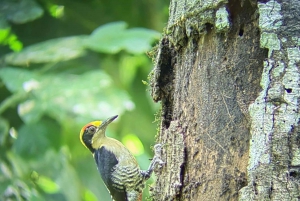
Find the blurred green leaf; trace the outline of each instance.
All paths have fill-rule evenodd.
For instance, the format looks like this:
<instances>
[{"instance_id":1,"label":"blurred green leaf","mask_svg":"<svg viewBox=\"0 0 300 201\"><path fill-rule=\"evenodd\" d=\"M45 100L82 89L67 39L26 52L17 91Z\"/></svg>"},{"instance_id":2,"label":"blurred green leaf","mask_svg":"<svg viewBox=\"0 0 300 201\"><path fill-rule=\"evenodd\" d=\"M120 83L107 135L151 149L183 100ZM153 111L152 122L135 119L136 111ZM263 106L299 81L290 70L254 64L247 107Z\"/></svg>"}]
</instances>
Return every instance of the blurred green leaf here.
<instances>
[{"instance_id":1,"label":"blurred green leaf","mask_svg":"<svg viewBox=\"0 0 300 201\"><path fill-rule=\"evenodd\" d=\"M22 50L23 46L22 42L18 40L16 39L18 38L13 38L13 40L9 41L9 45L10 49L14 51L14 52L18 52Z\"/></svg>"},{"instance_id":2,"label":"blurred green leaf","mask_svg":"<svg viewBox=\"0 0 300 201\"><path fill-rule=\"evenodd\" d=\"M22 126L19 130L17 139L13 145L13 148L18 155L29 158L34 157L43 157L46 152L46 150L50 148L54 148L58 149L60 145L60 138L59 133L60 133L59 129L57 125L51 121L49 121L43 120L36 124L26 124Z\"/></svg>"},{"instance_id":3,"label":"blurred green leaf","mask_svg":"<svg viewBox=\"0 0 300 201\"><path fill-rule=\"evenodd\" d=\"M29 164L23 161L25 160L19 155L15 154L12 152L8 152L7 154L7 158L10 162L12 170L13 176L16 178L21 178L25 176L27 176L27 174L29 171Z\"/></svg>"},{"instance_id":4,"label":"blurred green leaf","mask_svg":"<svg viewBox=\"0 0 300 201\"><path fill-rule=\"evenodd\" d=\"M110 53L112 54L117 52L121 50L121 46L120 41L119 41L122 36L123 31L124 31L127 26L128 25L124 22L112 22L114 23L109 23L101 26L94 30L90 37L86 40L86 46L93 50L106 53Z\"/></svg>"},{"instance_id":5,"label":"blurred green leaf","mask_svg":"<svg viewBox=\"0 0 300 201\"><path fill-rule=\"evenodd\" d=\"M12 65L20 65L27 66L31 63L38 63L55 62L64 61L76 58L81 56L85 54L85 50L82 45L87 36L74 36L72 37L67 37L55 39L50 40L43 42L24 48L21 52L15 53L11 53L5 56L5 63Z\"/></svg>"},{"instance_id":6,"label":"blurred green leaf","mask_svg":"<svg viewBox=\"0 0 300 201\"><path fill-rule=\"evenodd\" d=\"M127 25L125 22L112 22L114 23L109 23L101 26L95 30L93 32L90 37L86 41L86 46L91 49L95 51L113 54L118 52L123 49L131 53L137 54L138 53L143 53L151 48L151 44L154 40L158 40L161 35L157 32L149 29L141 28L126 29Z\"/></svg>"},{"instance_id":7,"label":"blurred green leaf","mask_svg":"<svg viewBox=\"0 0 300 201\"><path fill-rule=\"evenodd\" d=\"M30 177L33 182L37 182L39 178L39 174L35 171L32 171L30 175Z\"/></svg>"},{"instance_id":8,"label":"blurred green leaf","mask_svg":"<svg viewBox=\"0 0 300 201\"><path fill-rule=\"evenodd\" d=\"M140 68L147 65L149 61L147 57L144 55L125 55L127 56L123 56L120 62L120 65L121 67L119 71L120 73L120 78L122 82L122 84L126 86L127 87L131 87L133 80L134 80L138 70Z\"/></svg>"},{"instance_id":9,"label":"blurred green leaf","mask_svg":"<svg viewBox=\"0 0 300 201\"><path fill-rule=\"evenodd\" d=\"M53 201L50 199L46 199L40 195L35 193L31 192L30 197L28 200L33 201ZM57 198L56 200L58 200Z\"/></svg>"},{"instance_id":10,"label":"blurred green leaf","mask_svg":"<svg viewBox=\"0 0 300 201\"><path fill-rule=\"evenodd\" d=\"M1 195L3 195L8 186L10 185L11 181L7 179L3 180L5 179L1 179L0 181L0 198L4 197L2 196Z\"/></svg>"},{"instance_id":11,"label":"blurred green leaf","mask_svg":"<svg viewBox=\"0 0 300 201\"><path fill-rule=\"evenodd\" d=\"M53 181L49 178L45 176L40 175L37 181L36 182L37 184L44 192L49 193L55 193L59 191L59 186Z\"/></svg>"},{"instance_id":12,"label":"blurred green leaf","mask_svg":"<svg viewBox=\"0 0 300 201\"><path fill-rule=\"evenodd\" d=\"M5 119L1 117L0 118L0 146L3 146L5 142L5 139L8 133L9 129L9 122Z\"/></svg>"},{"instance_id":13,"label":"blurred green leaf","mask_svg":"<svg viewBox=\"0 0 300 201\"><path fill-rule=\"evenodd\" d=\"M151 43L160 38L160 33L149 29L143 28L131 28L133 29L129 29L124 35L124 38L122 42L125 50L126 49L129 52L135 54L144 53L152 48Z\"/></svg>"},{"instance_id":14,"label":"blurred green leaf","mask_svg":"<svg viewBox=\"0 0 300 201\"><path fill-rule=\"evenodd\" d=\"M100 70L90 71L81 75L60 74L50 75L40 75L28 70L11 68L6 68L0 69L0 76L9 90L14 91L24 90L31 93L32 95L30 99L19 105L18 110L20 116L26 123L33 123L38 121L43 114L47 114L56 119L62 121L72 118L80 122L86 122L93 119L103 119L113 114L121 114L127 110L131 110L135 107L133 103L129 98L128 94L124 91L115 87L107 74Z\"/></svg>"},{"instance_id":15,"label":"blurred green leaf","mask_svg":"<svg viewBox=\"0 0 300 201\"><path fill-rule=\"evenodd\" d=\"M1 168L0 169L1 172L0 176L2 182L3 181L5 177L6 178L12 178L13 174L12 172L6 163L2 162L1 164Z\"/></svg>"},{"instance_id":16,"label":"blurred green leaf","mask_svg":"<svg viewBox=\"0 0 300 201\"><path fill-rule=\"evenodd\" d=\"M123 144L136 156L142 155L144 152L144 147L142 143L138 137L136 135L132 134L127 134L129 135L124 136L122 139Z\"/></svg>"},{"instance_id":17,"label":"blurred green leaf","mask_svg":"<svg viewBox=\"0 0 300 201\"><path fill-rule=\"evenodd\" d=\"M0 77L4 83L7 88L12 92L24 91L24 90L26 87L26 82L31 83L27 81L32 81L31 84L32 86L35 79L37 78L36 74L30 71L21 69L7 67L5 68L1 68L0 71ZM36 86L37 84L34 85L35 87Z\"/></svg>"},{"instance_id":18,"label":"blurred green leaf","mask_svg":"<svg viewBox=\"0 0 300 201\"><path fill-rule=\"evenodd\" d=\"M6 29L10 29L8 28L10 27L6 20L4 15L2 15L4 14L0 12L0 30ZM1 44L1 39L0 42Z\"/></svg>"},{"instance_id":19,"label":"blurred green leaf","mask_svg":"<svg viewBox=\"0 0 300 201\"><path fill-rule=\"evenodd\" d=\"M85 190L83 194L83 198L84 196L83 200L86 201L97 201L97 198L90 190L86 189Z\"/></svg>"},{"instance_id":20,"label":"blurred green leaf","mask_svg":"<svg viewBox=\"0 0 300 201\"><path fill-rule=\"evenodd\" d=\"M66 160L63 163L62 169L58 172L56 176L57 176L56 180L57 184L61 187L61 190L62 192L69 201L81 201L81 193L79 189L80 189L80 181L75 170L71 164Z\"/></svg>"},{"instance_id":21,"label":"blurred green leaf","mask_svg":"<svg viewBox=\"0 0 300 201\"><path fill-rule=\"evenodd\" d=\"M23 200L21 194L22 193L20 188L19 190L16 186L15 186L11 184L10 185L9 184L5 190L4 195L2 196L4 200L9 200L9 199L18 201L22 201Z\"/></svg>"},{"instance_id":22,"label":"blurred green leaf","mask_svg":"<svg viewBox=\"0 0 300 201\"><path fill-rule=\"evenodd\" d=\"M0 3L0 13L4 14L8 20L14 23L19 24L25 23L36 19L42 16L43 14L43 10L35 1L31 0L23 0L19 1L7 0L2 0Z\"/></svg>"},{"instance_id":23,"label":"blurred green leaf","mask_svg":"<svg viewBox=\"0 0 300 201\"><path fill-rule=\"evenodd\" d=\"M20 116L24 121L24 122L31 123L38 122L41 118L45 112L46 108L44 108L42 104L39 104L39 102L35 100L31 99L19 104L18 107L18 113Z\"/></svg>"},{"instance_id":24,"label":"blurred green leaf","mask_svg":"<svg viewBox=\"0 0 300 201\"><path fill-rule=\"evenodd\" d=\"M43 154L43 157L38 159L34 156L31 157L36 160L31 163L31 166L33 171L31 171L30 176L32 181L35 181L36 177L37 176L33 173L36 171L38 175L44 175L50 178L55 182L57 178L59 173L62 169L66 160L66 155L62 153L62 149L56 150L51 147L48 147L47 151ZM42 158L43 163L39 162ZM61 185L60 188L61 190Z\"/></svg>"},{"instance_id":25,"label":"blurred green leaf","mask_svg":"<svg viewBox=\"0 0 300 201\"><path fill-rule=\"evenodd\" d=\"M12 33L11 29L8 25L6 28L1 28L4 25L1 25L1 15L0 13L0 44L4 45L8 45L13 51L19 51L23 48L23 44L22 43L14 33Z\"/></svg>"},{"instance_id":26,"label":"blurred green leaf","mask_svg":"<svg viewBox=\"0 0 300 201\"><path fill-rule=\"evenodd\" d=\"M10 32L10 28L7 28L1 29L1 17L0 19L0 44L3 44L4 42L8 37Z\"/></svg>"},{"instance_id":27,"label":"blurred green leaf","mask_svg":"<svg viewBox=\"0 0 300 201\"><path fill-rule=\"evenodd\" d=\"M49 12L52 16L56 18L60 18L63 17L64 13L64 6L60 5L59 5L51 4L53 5L49 5L48 8Z\"/></svg>"}]
</instances>

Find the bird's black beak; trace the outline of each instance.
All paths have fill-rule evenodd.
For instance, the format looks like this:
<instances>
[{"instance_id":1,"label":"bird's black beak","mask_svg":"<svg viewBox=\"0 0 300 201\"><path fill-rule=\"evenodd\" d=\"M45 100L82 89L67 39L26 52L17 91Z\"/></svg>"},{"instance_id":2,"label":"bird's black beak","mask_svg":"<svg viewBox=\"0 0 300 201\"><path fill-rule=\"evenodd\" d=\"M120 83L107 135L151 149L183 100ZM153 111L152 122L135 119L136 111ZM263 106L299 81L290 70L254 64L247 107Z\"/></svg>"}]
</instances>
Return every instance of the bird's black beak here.
<instances>
[{"instance_id":1,"label":"bird's black beak","mask_svg":"<svg viewBox=\"0 0 300 201\"><path fill-rule=\"evenodd\" d=\"M105 128L113 121L119 116L117 115L114 116L109 118L102 123L98 129L99 130Z\"/></svg>"}]
</instances>

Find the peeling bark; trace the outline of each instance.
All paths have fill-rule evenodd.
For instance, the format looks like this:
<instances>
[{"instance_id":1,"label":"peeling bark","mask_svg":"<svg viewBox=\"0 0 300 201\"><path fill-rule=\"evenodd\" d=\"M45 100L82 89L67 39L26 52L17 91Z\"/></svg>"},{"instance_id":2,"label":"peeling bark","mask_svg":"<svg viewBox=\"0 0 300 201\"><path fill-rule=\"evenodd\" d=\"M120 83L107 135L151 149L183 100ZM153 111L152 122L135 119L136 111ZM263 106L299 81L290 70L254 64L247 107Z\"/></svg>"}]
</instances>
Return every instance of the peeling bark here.
<instances>
[{"instance_id":1,"label":"peeling bark","mask_svg":"<svg viewBox=\"0 0 300 201\"><path fill-rule=\"evenodd\" d=\"M151 74L151 94L154 101L161 101L162 106L160 132L157 141L164 145L162 157L166 164L161 171L156 172L157 180L153 192L153 200L288 200L299 199L299 169L300 165L299 136L299 69L300 53L299 22L300 4L298 0L290 1L286 0L279 4L275 1L233 0L213 0L191 1L172 0L170 6L170 18L163 38L160 42L155 67Z\"/></svg>"}]
</instances>

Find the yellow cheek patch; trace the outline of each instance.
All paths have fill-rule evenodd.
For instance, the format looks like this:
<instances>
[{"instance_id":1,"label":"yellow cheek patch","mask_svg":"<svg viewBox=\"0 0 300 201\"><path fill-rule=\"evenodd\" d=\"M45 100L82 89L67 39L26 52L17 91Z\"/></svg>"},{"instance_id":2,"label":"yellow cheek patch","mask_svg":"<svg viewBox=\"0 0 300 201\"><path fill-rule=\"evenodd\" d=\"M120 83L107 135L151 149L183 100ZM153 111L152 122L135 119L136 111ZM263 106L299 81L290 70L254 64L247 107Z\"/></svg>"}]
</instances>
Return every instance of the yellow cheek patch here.
<instances>
[{"instance_id":1,"label":"yellow cheek patch","mask_svg":"<svg viewBox=\"0 0 300 201\"><path fill-rule=\"evenodd\" d=\"M81 129L80 134L80 140L83 145L86 146L84 142L83 141L83 135L85 131L88 127L92 125L96 127L99 127L102 123L102 121L95 121L91 122L87 124Z\"/></svg>"}]
</instances>

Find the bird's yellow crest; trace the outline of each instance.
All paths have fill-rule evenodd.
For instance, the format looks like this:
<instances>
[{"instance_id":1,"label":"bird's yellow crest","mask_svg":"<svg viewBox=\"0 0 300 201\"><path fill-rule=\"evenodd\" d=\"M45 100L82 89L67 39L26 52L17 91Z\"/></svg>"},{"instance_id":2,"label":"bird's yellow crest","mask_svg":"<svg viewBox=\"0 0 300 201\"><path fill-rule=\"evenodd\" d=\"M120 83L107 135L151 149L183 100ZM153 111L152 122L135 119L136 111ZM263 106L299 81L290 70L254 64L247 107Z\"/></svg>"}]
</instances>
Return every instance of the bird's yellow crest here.
<instances>
[{"instance_id":1,"label":"bird's yellow crest","mask_svg":"<svg viewBox=\"0 0 300 201\"><path fill-rule=\"evenodd\" d=\"M83 141L83 135L86 129L87 128L92 125L96 127L99 127L102 123L102 121L95 121L91 122L87 124L81 129L80 134L80 140L83 145L86 146L84 142Z\"/></svg>"}]
</instances>

